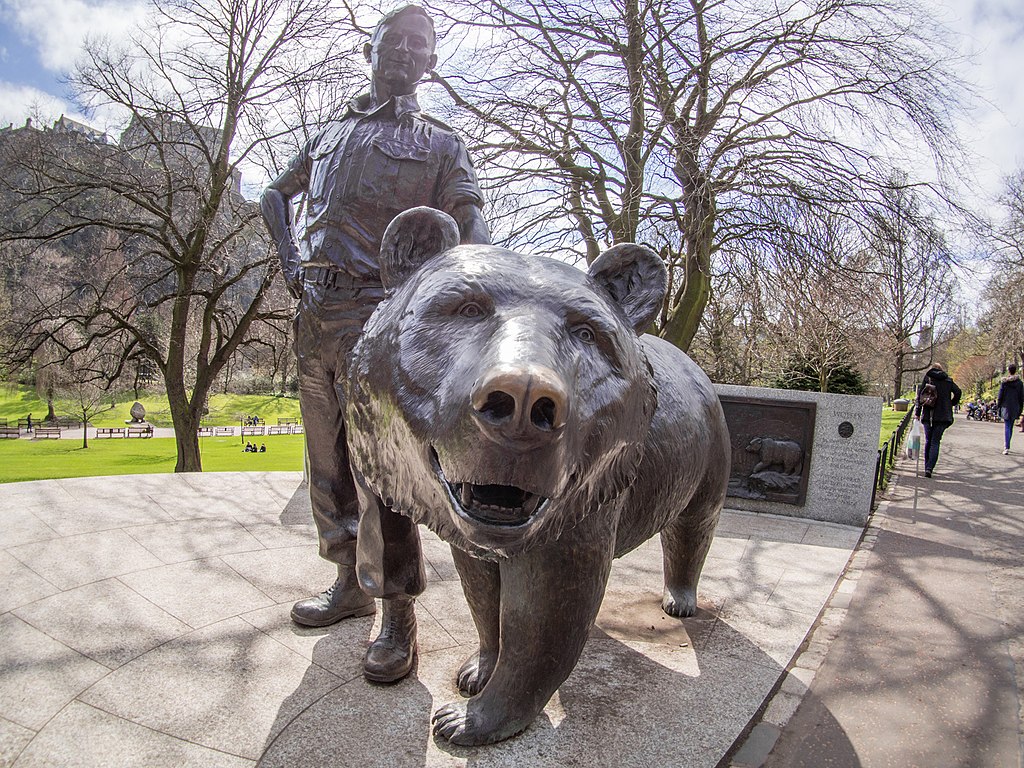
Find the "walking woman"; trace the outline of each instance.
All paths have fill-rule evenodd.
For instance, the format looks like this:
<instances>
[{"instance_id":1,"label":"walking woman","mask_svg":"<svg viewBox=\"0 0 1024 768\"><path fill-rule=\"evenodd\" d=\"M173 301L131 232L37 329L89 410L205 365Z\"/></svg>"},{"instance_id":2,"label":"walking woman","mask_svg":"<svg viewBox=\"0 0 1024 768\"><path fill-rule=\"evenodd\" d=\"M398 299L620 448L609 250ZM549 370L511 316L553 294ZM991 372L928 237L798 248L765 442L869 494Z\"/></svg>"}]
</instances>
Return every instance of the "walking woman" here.
<instances>
[{"instance_id":1,"label":"walking woman","mask_svg":"<svg viewBox=\"0 0 1024 768\"><path fill-rule=\"evenodd\" d=\"M1009 454L1014 422L1019 418L1024 407L1024 383L1017 374L1017 364L1010 364L1008 368L1008 376L1002 380L997 397L997 406L1000 417L1004 423L1004 455Z\"/></svg>"},{"instance_id":2,"label":"walking woman","mask_svg":"<svg viewBox=\"0 0 1024 768\"><path fill-rule=\"evenodd\" d=\"M925 462L925 477L931 477L938 458L941 439L945 429L953 423L953 408L959 404L962 393L959 387L946 373L940 363L934 363L925 375L918 392L916 415L921 421L925 436L924 458Z\"/></svg>"}]
</instances>

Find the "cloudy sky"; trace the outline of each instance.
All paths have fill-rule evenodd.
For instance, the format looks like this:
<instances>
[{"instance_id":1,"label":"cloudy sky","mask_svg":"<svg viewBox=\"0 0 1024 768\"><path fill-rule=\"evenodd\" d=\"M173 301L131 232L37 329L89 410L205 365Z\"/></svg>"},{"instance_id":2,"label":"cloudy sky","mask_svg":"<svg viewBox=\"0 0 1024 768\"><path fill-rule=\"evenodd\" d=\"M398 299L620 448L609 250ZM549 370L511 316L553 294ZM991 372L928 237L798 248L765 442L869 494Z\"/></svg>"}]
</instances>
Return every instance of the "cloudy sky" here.
<instances>
[{"instance_id":1,"label":"cloudy sky","mask_svg":"<svg viewBox=\"0 0 1024 768\"><path fill-rule=\"evenodd\" d=\"M976 87L980 96L970 117L963 125L962 136L978 159L973 164L977 178L972 180L980 210L988 208L1000 189L1002 177L1024 163L1024 4L1021 0L922 0L933 5L937 14L959 38L966 59L962 66L962 76ZM82 119L61 81L62 74L71 68L87 36L100 34L118 37L142 16L142 0L0 0L0 125L21 124L33 113L51 121L63 113Z\"/></svg>"}]
</instances>

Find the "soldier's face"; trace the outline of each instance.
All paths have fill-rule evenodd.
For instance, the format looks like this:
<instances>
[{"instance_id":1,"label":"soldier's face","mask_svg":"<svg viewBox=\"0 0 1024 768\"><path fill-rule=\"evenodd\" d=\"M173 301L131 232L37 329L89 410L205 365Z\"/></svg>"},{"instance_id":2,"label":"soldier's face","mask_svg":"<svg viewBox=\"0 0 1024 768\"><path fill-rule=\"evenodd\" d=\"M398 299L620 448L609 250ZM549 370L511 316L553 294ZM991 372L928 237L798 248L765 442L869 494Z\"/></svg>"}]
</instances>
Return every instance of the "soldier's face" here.
<instances>
[{"instance_id":1,"label":"soldier's face","mask_svg":"<svg viewBox=\"0 0 1024 768\"><path fill-rule=\"evenodd\" d=\"M393 94L411 93L417 83L429 69L436 65L434 50L434 36L429 21L417 14L403 14L376 31L372 40L366 45L365 54L370 64L374 78L385 83Z\"/></svg>"}]
</instances>

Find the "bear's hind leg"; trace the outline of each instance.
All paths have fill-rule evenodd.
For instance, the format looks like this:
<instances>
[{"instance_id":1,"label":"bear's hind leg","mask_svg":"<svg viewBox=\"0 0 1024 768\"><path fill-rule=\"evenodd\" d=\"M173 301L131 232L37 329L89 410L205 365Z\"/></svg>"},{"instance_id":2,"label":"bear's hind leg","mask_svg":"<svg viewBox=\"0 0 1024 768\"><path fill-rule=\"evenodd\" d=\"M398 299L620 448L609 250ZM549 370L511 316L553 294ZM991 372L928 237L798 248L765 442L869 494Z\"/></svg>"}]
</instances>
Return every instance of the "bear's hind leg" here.
<instances>
[{"instance_id":1,"label":"bear's hind leg","mask_svg":"<svg viewBox=\"0 0 1024 768\"><path fill-rule=\"evenodd\" d=\"M454 560L473 619L476 626L480 642L479 650L464 662L457 675L457 683L460 693L467 697L475 695L483 689L493 672L498 657L500 625L500 579L499 566L495 563L477 559L453 546L452 551Z\"/></svg>"},{"instance_id":2,"label":"bear's hind leg","mask_svg":"<svg viewBox=\"0 0 1024 768\"><path fill-rule=\"evenodd\" d=\"M704 562L711 544L725 495L724 490L720 493L696 496L679 515L661 531L665 583L662 604L663 611L670 616L684 618L695 614L697 607L697 587Z\"/></svg>"}]
</instances>

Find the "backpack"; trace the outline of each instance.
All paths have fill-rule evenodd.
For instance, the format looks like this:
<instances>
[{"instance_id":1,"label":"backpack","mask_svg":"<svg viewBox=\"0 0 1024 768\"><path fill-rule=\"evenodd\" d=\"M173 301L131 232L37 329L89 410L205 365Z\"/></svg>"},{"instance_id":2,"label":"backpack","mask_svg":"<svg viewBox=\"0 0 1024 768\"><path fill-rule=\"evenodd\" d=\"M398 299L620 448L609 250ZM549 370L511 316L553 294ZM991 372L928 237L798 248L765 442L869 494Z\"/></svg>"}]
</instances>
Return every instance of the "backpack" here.
<instances>
[{"instance_id":1,"label":"backpack","mask_svg":"<svg viewBox=\"0 0 1024 768\"><path fill-rule=\"evenodd\" d=\"M918 395L918 401L923 408L934 408L938 399L938 394L935 385L930 382L927 378Z\"/></svg>"}]
</instances>

